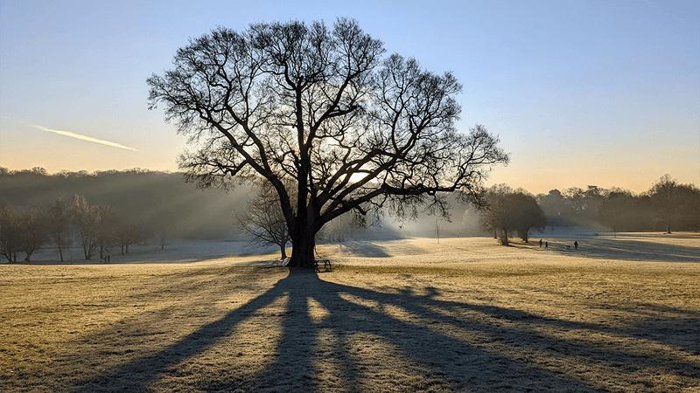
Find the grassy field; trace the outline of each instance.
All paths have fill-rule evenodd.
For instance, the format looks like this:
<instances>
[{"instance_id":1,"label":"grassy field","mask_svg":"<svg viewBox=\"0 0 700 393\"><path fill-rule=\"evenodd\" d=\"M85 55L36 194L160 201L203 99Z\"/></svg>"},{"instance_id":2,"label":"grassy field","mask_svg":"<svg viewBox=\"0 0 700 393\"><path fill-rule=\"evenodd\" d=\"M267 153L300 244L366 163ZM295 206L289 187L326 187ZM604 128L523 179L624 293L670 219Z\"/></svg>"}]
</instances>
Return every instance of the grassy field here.
<instances>
[{"instance_id":1,"label":"grassy field","mask_svg":"<svg viewBox=\"0 0 700 393\"><path fill-rule=\"evenodd\" d=\"M320 253L334 260L336 269L327 273L293 271L261 261L272 259L273 255L221 256L190 263L172 262L95 265L0 265L0 391L232 391L482 391L505 390L532 391L700 391L700 237L696 234L664 235L626 235L580 239L579 251L565 247L572 239L550 239L550 249L518 243L504 248L485 238L414 239L378 242L360 241L320 247Z\"/></svg>"}]
</instances>

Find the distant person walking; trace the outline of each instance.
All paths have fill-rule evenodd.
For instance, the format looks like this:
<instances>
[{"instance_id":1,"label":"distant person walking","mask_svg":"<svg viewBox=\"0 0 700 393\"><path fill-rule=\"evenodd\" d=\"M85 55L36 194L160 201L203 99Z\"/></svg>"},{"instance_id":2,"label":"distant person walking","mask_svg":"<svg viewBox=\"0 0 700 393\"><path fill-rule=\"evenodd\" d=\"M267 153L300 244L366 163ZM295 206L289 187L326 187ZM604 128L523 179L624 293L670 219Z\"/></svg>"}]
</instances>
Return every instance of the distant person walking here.
<instances>
[{"instance_id":1,"label":"distant person walking","mask_svg":"<svg viewBox=\"0 0 700 393\"><path fill-rule=\"evenodd\" d=\"M543 244L543 240L541 238L539 241L539 248L542 248Z\"/></svg>"},{"instance_id":2,"label":"distant person walking","mask_svg":"<svg viewBox=\"0 0 700 393\"><path fill-rule=\"evenodd\" d=\"M574 241L574 246L577 251L578 249L578 245L579 245L577 241Z\"/></svg>"},{"instance_id":3,"label":"distant person walking","mask_svg":"<svg viewBox=\"0 0 700 393\"><path fill-rule=\"evenodd\" d=\"M545 249L548 249L548 243L549 242L545 241Z\"/></svg>"}]
</instances>

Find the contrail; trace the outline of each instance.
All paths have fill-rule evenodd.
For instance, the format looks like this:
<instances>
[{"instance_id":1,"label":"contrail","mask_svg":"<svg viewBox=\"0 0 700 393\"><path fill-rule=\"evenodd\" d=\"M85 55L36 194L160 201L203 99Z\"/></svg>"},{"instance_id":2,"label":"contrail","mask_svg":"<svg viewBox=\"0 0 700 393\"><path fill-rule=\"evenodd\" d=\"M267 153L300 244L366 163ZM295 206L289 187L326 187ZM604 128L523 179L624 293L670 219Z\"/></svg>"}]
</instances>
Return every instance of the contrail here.
<instances>
[{"instance_id":1,"label":"contrail","mask_svg":"<svg viewBox=\"0 0 700 393\"><path fill-rule=\"evenodd\" d=\"M52 133L73 138L85 141L103 145L131 151L138 151L137 149L130 147L114 142L103 140L80 134L69 131L58 130L52 129L38 125L28 124L29 126L43 131Z\"/></svg>"}]
</instances>

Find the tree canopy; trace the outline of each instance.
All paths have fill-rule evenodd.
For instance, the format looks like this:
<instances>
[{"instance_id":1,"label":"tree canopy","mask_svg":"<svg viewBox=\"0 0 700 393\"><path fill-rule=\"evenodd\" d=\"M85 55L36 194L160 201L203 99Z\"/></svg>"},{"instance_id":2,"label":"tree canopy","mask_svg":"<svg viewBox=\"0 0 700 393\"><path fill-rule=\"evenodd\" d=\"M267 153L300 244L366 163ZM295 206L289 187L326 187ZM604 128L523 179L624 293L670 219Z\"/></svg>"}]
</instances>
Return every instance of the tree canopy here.
<instances>
[{"instance_id":1,"label":"tree canopy","mask_svg":"<svg viewBox=\"0 0 700 393\"><path fill-rule=\"evenodd\" d=\"M547 222L544 213L534 197L522 190L514 190L503 183L490 188L486 194L485 205L482 214L482 221L485 228L494 232L496 236L503 245L508 245L510 232L515 230L526 243L529 239L529 232L533 229L543 230Z\"/></svg>"},{"instance_id":2,"label":"tree canopy","mask_svg":"<svg viewBox=\"0 0 700 393\"><path fill-rule=\"evenodd\" d=\"M498 146L498 140L479 124L465 134L455 128L461 107L455 98L462 88L452 73L435 74L423 69L416 60L395 54L386 56L383 44L363 31L355 20L339 19L330 27L319 21L309 24L300 22L255 24L241 32L221 27L192 41L176 52L172 69L149 78L151 108L162 105L167 119L176 123L180 131L190 136L192 148L181 158L180 165L202 186L230 185L233 179L268 182L276 190L293 242L292 266L304 264L313 258L314 236L326 223L351 210L365 215L369 210L390 206L400 213L408 205L426 205L445 210L444 194L460 190L466 198L479 195L482 181L493 165L507 162L507 156Z\"/></svg>"}]
</instances>

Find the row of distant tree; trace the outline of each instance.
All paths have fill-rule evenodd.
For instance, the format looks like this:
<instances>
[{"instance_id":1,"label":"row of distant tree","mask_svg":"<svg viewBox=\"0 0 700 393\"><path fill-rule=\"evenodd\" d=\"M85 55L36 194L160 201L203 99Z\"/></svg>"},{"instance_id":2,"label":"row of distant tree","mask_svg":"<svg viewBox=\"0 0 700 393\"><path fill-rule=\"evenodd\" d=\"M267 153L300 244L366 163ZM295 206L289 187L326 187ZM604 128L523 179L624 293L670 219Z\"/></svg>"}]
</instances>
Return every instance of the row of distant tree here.
<instances>
[{"instance_id":1,"label":"row of distant tree","mask_svg":"<svg viewBox=\"0 0 700 393\"><path fill-rule=\"evenodd\" d=\"M18 262L18 255L23 254L25 261L30 262L33 254L42 247L51 245L57 250L60 261L64 262L64 252L72 246L77 246L82 249L85 260L89 260L98 255L102 261L118 249L122 255L129 252L129 247L152 237L157 234L161 242L161 247L165 247L165 228L150 228L125 218L108 205L91 205L84 197L76 195L66 200L57 200L47 205L20 210L6 204L0 204L0 254L6 258L8 262Z\"/></svg>"},{"instance_id":2,"label":"row of distant tree","mask_svg":"<svg viewBox=\"0 0 700 393\"><path fill-rule=\"evenodd\" d=\"M663 230L670 234L672 230L700 230L700 190L691 184L682 184L665 174L646 192L637 195L630 191L617 188L607 190L592 185L585 190L578 188L571 188L562 193L558 190L553 190L546 194L534 196L523 190L514 190L506 185L497 185L490 188L486 193L481 211L481 218L485 228L490 231L504 244L508 244L509 235L516 233L526 242L529 237L530 231L534 229L541 230L547 225L554 226L591 226L602 225L614 231L648 231Z\"/></svg>"},{"instance_id":3,"label":"row of distant tree","mask_svg":"<svg viewBox=\"0 0 700 393\"><path fill-rule=\"evenodd\" d=\"M587 189L570 188L562 192L554 189L547 194L536 197L547 218L547 225L558 226L581 226L602 225L614 231L651 231L696 230L700 229L700 189L691 184L682 184L668 175L663 175L648 191L638 194L619 188L605 189L590 185Z\"/></svg>"}]
</instances>

